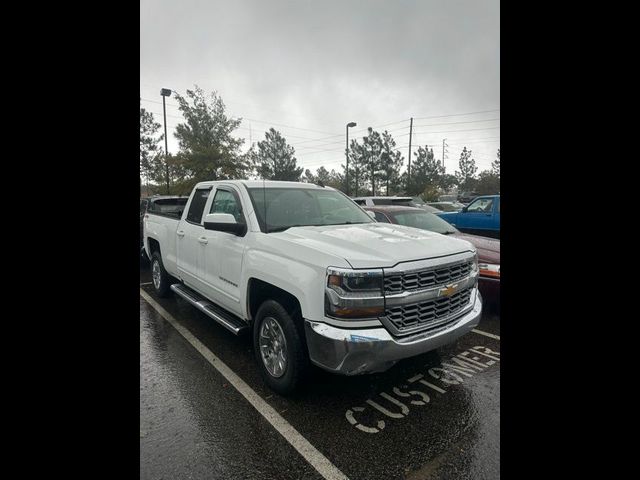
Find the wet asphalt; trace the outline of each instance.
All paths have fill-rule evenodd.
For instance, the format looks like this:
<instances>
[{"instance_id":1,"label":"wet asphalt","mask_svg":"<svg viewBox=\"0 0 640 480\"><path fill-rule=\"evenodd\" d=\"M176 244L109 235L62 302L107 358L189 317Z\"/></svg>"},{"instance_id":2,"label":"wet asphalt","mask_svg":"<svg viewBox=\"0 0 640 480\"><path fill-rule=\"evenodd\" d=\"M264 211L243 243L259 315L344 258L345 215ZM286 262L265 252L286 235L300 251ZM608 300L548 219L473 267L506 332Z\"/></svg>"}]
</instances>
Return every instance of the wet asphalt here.
<instances>
[{"instance_id":1,"label":"wet asphalt","mask_svg":"<svg viewBox=\"0 0 640 480\"><path fill-rule=\"evenodd\" d=\"M474 332L465 335L453 344L423 355L401 361L385 373L352 377L336 376L315 368L302 389L291 397L283 397L269 390L262 381L254 360L250 335L237 337L179 298L158 299L154 294L148 269L140 268L140 285L199 340L224 362L340 470L351 479L496 479L500 477L500 341ZM323 478L249 403L244 397L140 296L140 479L233 479L237 478L314 479ZM486 311L477 329L500 336L500 316Z\"/></svg>"}]
</instances>

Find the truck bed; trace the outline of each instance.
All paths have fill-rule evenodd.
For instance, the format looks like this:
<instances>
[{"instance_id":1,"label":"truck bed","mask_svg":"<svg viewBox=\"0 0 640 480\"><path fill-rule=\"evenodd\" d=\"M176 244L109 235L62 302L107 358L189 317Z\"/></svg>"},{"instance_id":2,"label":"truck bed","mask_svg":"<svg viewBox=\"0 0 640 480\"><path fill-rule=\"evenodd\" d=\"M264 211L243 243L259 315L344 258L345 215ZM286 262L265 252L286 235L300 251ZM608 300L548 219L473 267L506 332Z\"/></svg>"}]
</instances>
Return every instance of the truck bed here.
<instances>
[{"instance_id":1,"label":"truck bed","mask_svg":"<svg viewBox=\"0 0 640 480\"><path fill-rule=\"evenodd\" d=\"M144 220L144 248L150 258L153 252L153 246L149 243L156 241L163 245L163 260L164 266L168 273L177 277L177 254L176 233L178 228L182 213L172 212L146 212Z\"/></svg>"}]
</instances>

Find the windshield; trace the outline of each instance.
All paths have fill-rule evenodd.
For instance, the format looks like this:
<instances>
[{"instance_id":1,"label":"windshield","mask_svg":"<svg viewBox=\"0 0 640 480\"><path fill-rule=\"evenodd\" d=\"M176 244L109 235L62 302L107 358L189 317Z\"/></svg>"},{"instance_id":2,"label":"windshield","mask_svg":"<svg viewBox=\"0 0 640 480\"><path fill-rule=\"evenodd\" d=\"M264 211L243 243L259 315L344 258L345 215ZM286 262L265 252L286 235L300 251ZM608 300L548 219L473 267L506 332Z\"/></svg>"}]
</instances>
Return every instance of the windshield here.
<instances>
[{"instance_id":1,"label":"windshield","mask_svg":"<svg viewBox=\"0 0 640 480\"><path fill-rule=\"evenodd\" d=\"M434 232L443 234L458 233L458 231L450 224L434 214L422 211L406 211L404 212L394 213L393 215L397 223L402 225L427 230Z\"/></svg>"},{"instance_id":2,"label":"windshield","mask_svg":"<svg viewBox=\"0 0 640 480\"><path fill-rule=\"evenodd\" d=\"M350 199L339 192L333 190L323 189L293 188L248 188L249 193L262 231L267 233L271 232L282 231L295 226L312 226L374 223L373 219ZM266 226L265 223L265 198L266 202Z\"/></svg>"}]
</instances>

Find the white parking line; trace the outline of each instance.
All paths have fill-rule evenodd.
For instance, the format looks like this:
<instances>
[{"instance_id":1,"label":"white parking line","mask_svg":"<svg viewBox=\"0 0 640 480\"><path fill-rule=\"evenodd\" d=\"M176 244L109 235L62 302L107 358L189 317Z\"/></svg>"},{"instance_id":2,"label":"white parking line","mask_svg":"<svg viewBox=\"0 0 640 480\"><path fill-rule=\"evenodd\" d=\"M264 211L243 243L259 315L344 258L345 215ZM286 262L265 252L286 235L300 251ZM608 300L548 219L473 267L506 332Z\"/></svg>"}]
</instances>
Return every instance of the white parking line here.
<instances>
[{"instance_id":1,"label":"white parking line","mask_svg":"<svg viewBox=\"0 0 640 480\"><path fill-rule=\"evenodd\" d=\"M473 332L492 338L499 340L500 340L500 336L489 333L476 329L472 329Z\"/></svg>"},{"instance_id":2,"label":"white parking line","mask_svg":"<svg viewBox=\"0 0 640 480\"><path fill-rule=\"evenodd\" d=\"M148 294L140 288L140 295L168 322L222 375L243 395L246 399L304 458L310 464L316 469L321 476L328 480L348 480L348 478L291 425L266 402L247 384L203 344L187 329L183 326Z\"/></svg>"},{"instance_id":3,"label":"white parking line","mask_svg":"<svg viewBox=\"0 0 640 480\"><path fill-rule=\"evenodd\" d=\"M151 282L144 282L146 283L141 283L140 286L149 285L153 283Z\"/></svg>"}]
</instances>

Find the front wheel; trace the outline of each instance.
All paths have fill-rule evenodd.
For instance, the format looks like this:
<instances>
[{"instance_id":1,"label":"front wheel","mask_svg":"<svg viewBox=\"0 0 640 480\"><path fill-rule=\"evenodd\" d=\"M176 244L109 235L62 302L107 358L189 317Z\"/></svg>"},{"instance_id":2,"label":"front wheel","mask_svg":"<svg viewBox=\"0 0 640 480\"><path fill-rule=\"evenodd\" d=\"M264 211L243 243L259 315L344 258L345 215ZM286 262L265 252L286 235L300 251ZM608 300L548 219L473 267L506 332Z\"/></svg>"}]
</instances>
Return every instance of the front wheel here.
<instances>
[{"instance_id":1,"label":"front wheel","mask_svg":"<svg viewBox=\"0 0 640 480\"><path fill-rule=\"evenodd\" d=\"M151 261L151 269L153 285L157 295L162 298L167 297L170 292L170 276L163 266L161 255L159 251L153 253Z\"/></svg>"},{"instance_id":2,"label":"front wheel","mask_svg":"<svg viewBox=\"0 0 640 480\"><path fill-rule=\"evenodd\" d=\"M254 346L254 351L262 377L269 387L278 393L285 395L294 391L304 376L308 366L308 358L297 328L291 315L281 304L273 300L263 302L257 313L253 328Z\"/></svg>"}]
</instances>

